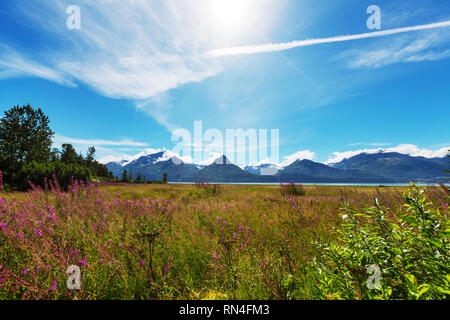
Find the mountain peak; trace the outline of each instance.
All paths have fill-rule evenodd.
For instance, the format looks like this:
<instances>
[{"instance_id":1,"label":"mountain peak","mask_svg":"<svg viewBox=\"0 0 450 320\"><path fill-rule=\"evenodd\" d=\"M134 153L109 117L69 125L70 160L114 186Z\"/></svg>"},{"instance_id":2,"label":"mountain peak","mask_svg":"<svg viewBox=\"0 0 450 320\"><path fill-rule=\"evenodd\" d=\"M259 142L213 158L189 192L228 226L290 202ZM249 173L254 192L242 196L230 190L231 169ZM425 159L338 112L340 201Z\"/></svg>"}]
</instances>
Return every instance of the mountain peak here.
<instances>
[{"instance_id":1,"label":"mountain peak","mask_svg":"<svg viewBox=\"0 0 450 320\"><path fill-rule=\"evenodd\" d=\"M222 155L222 156L216 159L215 159L213 164L220 165L227 165L232 164L230 160L224 155Z\"/></svg>"}]
</instances>

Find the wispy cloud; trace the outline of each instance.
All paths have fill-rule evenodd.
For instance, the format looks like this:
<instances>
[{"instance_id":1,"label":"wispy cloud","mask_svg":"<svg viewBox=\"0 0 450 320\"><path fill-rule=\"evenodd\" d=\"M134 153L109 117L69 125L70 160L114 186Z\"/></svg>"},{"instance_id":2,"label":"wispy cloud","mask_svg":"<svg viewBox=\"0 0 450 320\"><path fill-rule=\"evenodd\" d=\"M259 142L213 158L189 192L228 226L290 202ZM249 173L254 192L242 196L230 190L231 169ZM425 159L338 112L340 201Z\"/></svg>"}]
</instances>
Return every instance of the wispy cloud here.
<instances>
[{"instance_id":1,"label":"wispy cloud","mask_svg":"<svg viewBox=\"0 0 450 320\"><path fill-rule=\"evenodd\" d=\"M23 76L39 77L45 79L64 85L73 87L75 84L66 78L63 73L59 71L38 62L30 58L7 46L0 43L0 79L5 78L11 78Z\"/></svg>"},{"instance_id":2,"label":"wispy cloud","mask_svg":"<svg viewBox=\"0 0 450 320\"><path fill-rule=\"evenodd\" d=\"M357 155L364 153L369 154L373 154L382 152L384 153L395 152L412 156L417 157L433 158L440 157L444 157L448 154L448 150L450 150L450 146L442 148L437 150L421 149L416 145L408 144L403 144L395 147L389 148L365 149L356 150L352 151L338 152L334 152L332 157L329 158L328 161L324 162L326 164L330 164L339 162L345 159L348 159Z\"/></svg>"},{"instance_id":3,"label":"wispy cloud","mask_svg":"<svg viewBox=\"0 0 450 320\"><path fill-rule=\"evenodd\" d=\"M111 140L93 139L80 139L68 137L62 135L56 134L54 138L54 145L59 145L65 143L87 146L127 146L140 147L144 147L148 146L148 143L141 142L137 142L130 139L124 139L115 141Z\"/></svg>"},{"instance_id":4,"label":"wispy cloud","mask_svg":"<svg viewBox=\"0 0 450 320\"><path fill-rule=\"evenodd\" d=\"M0 77L6 77L19 74L39 77L65 84L85 83L107 97L131 99L145 99L189 83L202 81L217 74L222 69L218 63L201 58L197 52L200 45L196 37L198 31L194 21L182 14L183 10L195 10L186 3L170 0L162 2L158 1L157 6L147 1L118 0L102 1L81 1L81 30L70 30L65 27L65 21L68 16L65 10L73 1L58 0L41 2L19 1L14 4L17 20L27 21L27 26L37 28L47 37L53 39L51 43L58 43L58 49L50 48L50 42L44 42L41 48L36 48L33 56L40 59L30 58L11 47L0 47Z\"/></svg>"},{"instance_id":5,"label":"wispy cloud","mask_svg":"<svg viewBox=\"0 0 450 320\"><path fill-rule=\"evenodd\" d=\"M241 55L283 51L301 47L309 46L328 43L333 43L380 37L382 37L399 34L417 31L448 27L450 26L450 21L444 21L442 22L399 28L352 35L346 35L331 37L314 39L300 40L282 43L272 43L257 45L226 48L212 50L206 53L206 56L211 57L216 57L237 55Z\"/></svg>"},{"instance_id":6,"label":"wispy cloud","mask_svg":"<svg viewBox=\"0 0 450 320\"><path fill-rule=\"evenodd\" d=\"M431 61L438 60L450 57L450 50L443 47L450 42L450 30L445 29L439 31L429 32L421 34L417 37L405 36L388 41L386 40L376 45L361 49L345 51L336 58L343 60L350 69L356 69L365 68L374 69L400 62L406 63L410 62Z\"/></svg>"}]
</instances>

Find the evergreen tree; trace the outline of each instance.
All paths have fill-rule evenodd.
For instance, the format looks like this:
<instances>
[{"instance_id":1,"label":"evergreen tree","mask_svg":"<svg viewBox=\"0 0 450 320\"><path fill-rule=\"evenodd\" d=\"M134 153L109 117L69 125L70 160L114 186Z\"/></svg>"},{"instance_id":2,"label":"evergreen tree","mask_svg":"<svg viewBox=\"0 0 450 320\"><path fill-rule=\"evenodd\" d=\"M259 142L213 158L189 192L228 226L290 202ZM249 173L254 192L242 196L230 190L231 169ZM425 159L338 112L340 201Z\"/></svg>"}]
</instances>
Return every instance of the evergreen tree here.
<instances>
[{"instance_id":1,"label":"evergreen tree","mask_svg":"<svg viewBox=\"0 0 450 320\"><path fill-rule=\"evenodd\" d=\"M50 121L40 108L36 110L29 105L23 106L17 106L5 112L5 116L0 121L0 153L7 166L8 171L16 171L24 164L34 161L44 163L48 161L50 156L50 149L52 142L52 137L54 133L49 126Z\"/></svg>"},{"instance_id":2,"label":"evergreen tree","mask_svg":"<svg viewBox=\"0 0 450 320\"><path fill-rule=\"evenodd\" d=\"M86 160L89 164L94 161L95 157L96 150L94 146L93 146L89 148L86 156Z\"/></svg>"},{"instance_id":3,"label":"evergreen tree","mask_svg":"<svg viewBox=\"0 0 450 320\"><path fill-rule=\"evenodd\" d=\"M121 181L124 182L128 182L128 174L127 170L124 170L122 174L122 178Z\"/></svg>"},{"instance_id":4,"label":"evergreen tree","mask_svg":"<svg viewBox=\"0 0 450 320\"><path fill-rule=\"evenodd\" d=\"M61 157L61 161L67 164L74 164L79 162L79 157L74 147L70 144L63 144L62 147Z\"/></svg>"}]
</instances>

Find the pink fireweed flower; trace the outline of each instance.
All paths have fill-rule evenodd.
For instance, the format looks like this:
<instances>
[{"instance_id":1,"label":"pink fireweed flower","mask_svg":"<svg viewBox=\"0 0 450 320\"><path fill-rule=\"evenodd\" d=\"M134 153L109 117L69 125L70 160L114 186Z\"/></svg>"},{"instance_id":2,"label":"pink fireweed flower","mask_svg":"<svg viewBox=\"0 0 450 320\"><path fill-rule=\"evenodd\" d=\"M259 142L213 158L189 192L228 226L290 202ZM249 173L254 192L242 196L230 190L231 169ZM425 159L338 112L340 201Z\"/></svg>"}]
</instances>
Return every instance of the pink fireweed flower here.
<instances>
[{"instance_id":1,"label":"pink fireweed flower","mask_svg":"<svg viewBox=\"0 0 450 320\"><path fill-rule=\"evenodd\" d=\"M237 238L240 236L236 233L233 233L233 236Z\"/></svg>"},{"instance_id":2,"label":"pink fireweed flower","mask_svg":"<svg viewBox=\"0 0 450 320\"><path fill-rule=\"evenodd\" d=\"M140 266L143 267L145 264L145 260L143 260L140 262Z\"/></svg>"},{"instance_id":3,"label":"pink fireweed flower","mask_svg":"<svg viewBox=\"0 0 450 320\"><path fill-rule=\"evenodd\" d=\"M0 223L0 230L7 227L7 223Z\"/></svg>"},{"instance_id":4,"label":"pink fireweed flower","mask_svg":"<svg viewBox=\"0 0 450 320\"><path fill-rule=\"evenodd\" d=\"M17 236L18 238L22 239L24 236L24 234L22 233L18 233Z\"/></svg>"},{"instance_id":5,"label":"pink fireweed flower","mask_svg":"<svg viewBox=\"0 0 450 320\"><path fill-rule=\"evenodd\" d=\"M38 229L34 232L34 235L41 236L42 236L42 230Z\"/></svg>"},{"instance_id":6,"label":"pink fireweed flower","mask_svg":"<svg viewBox=\"0 0 450 320\"><path fill-rule=\"evenodd\" d=\"M45 266L45 269L47 270L53 268L49 265Z\"/></svg>"},{"instance_id":7,"label":"pink fireweed flower","mask_svg":"<svg viewBox=\"0 0 450 320\"><path fill-rule=\"evenodd\" d=\"M170 266L169 265L165 265L163 272L163 274L165 277L170 269Z\"/></svg>"},{"instance_id":8,"label":"pink fireweed flower","mask_svg":"<svg viewBox=\"0 0 450 320\"><path fill-rule=\"evenodd\" d=\"M52 285L49 289L51 291L56 291L57 289L58 280L56 279L55 279Z\"/></svg>"},{"instance_id":9,"label":"pink fireweed flower","mask_svg":"<svg viewBox=\"0 0 450 320\"><path fill-rule=\"evenodd\" d=\"M0 204L6 204L6 201L2 198L0 196Z\"/></svg>"},{"instance_id":10,"label":"pink fireweed flower","mask_svg":"<svg viewBox=\"0 0 450 320\"><path fill-rule=\"evenodd\" d=\"M442 203L442 206L445 208L449 206L449 204L447 203Z\"/></svg>"},{"instance_id":11,"label":"pink fireweed flower","mask_svg":"<svg viewBox=\"0 0 450 320\"><path fill-rule=\"evenodd\" d=\"M86 264L87 263L87 259L82 259L84 260L79 261L78 266L82 266Z\"/></svg>"},{"instance_id":12,"label":"pink fireweed flower","mask_svg":"<svg viewBox=\"0 0 450 320\"><path fill-rule=\"evenodd\" d=\"M109 244L113 241L109 239L107 241L108 245Z\"/></svg>"},{"instance_id":13,"label":"pink fireweed flower","mask_svg":"<svg viewBox=\"0 0 450 320\"><path fill-rule=\"evenodd\" d=\"M22 273L22 274L27 275L29 271L28 269L24 269Z\"/></svg>"}]
</instances>

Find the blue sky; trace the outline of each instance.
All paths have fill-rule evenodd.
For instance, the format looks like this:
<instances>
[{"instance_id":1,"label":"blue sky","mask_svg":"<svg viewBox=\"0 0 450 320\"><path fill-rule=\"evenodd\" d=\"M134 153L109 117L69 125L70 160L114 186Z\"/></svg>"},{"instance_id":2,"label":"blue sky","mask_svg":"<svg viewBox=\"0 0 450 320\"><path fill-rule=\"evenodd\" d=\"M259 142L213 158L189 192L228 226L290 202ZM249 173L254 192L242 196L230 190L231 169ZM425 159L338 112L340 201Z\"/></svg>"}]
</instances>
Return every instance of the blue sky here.
<instances>
[{"instance_id":1,"label":"blue sky","mask_svg":"<svg viewBox=\"0 0 450 320\"><path fill-rule=\"evenodd\" d=\"M133 1L129 0L91 1L38 1L13 0L0 2L0 111L28 103L41 108L50 116L56 147L67 141L83 152L91 145L97 146L97 158L131 156L149 149L174 148L170 132L178 127L193 131L194 121L203 121L203 129L280 129L280 162L306 158L322 162L335 161L364 151L373 152L379 148L427 157L444 156L450 145L450 127L446 122L450 115L450 26L347 41L326 41L313 45L302 45L286 50L296 41L360 34L450 21L450 2L434 0L365 1L357 0L326 1L294 0L177 0ZM368 30L366 8L374 4L381 8L382 30ZM71 30L66 27L67 9L72 4L81 8L81 30ZM219 48L224 55L216 56L210 54Z\"/></svg>"}]
</instances>

